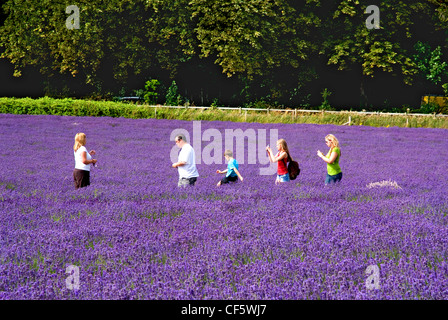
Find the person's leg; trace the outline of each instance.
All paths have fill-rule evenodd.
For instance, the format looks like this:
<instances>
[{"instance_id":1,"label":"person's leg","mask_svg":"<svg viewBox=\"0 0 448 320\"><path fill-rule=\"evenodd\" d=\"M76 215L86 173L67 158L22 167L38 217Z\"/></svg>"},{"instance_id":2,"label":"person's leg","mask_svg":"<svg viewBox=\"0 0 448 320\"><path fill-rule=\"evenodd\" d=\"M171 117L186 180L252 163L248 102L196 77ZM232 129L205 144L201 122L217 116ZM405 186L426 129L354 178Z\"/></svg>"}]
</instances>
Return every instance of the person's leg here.
<instances>
[{"instance_id":1,"label":"person's leg","mask_svg":"<svg viewBox=\"0 0 448 320\"><path fill-rule=\"evenodd\" d=\"M75 186L75 189L86 187L89 185L90 185L90 172L85 170L83 170L75 169L73 173Z\"/></svg>"},{"instance_id":2,"label":"person's leg","mask_svg":"<svg viewBox=\"0 0 448 320\"><path fill-rule=\"evenodd\" d=\"M337 183L335 182L340 182L342 178L342 172L338 173L338 174L334 176L334 182Z\"/></svg>"},{"instance_id":3,"label":"person's leg","mask_svg":"<svg viewBox=\"0 0 448 320\"><path fill-rule=\"evenodd\" d=\"M81 184L81 178L79 170L75 169L74 168L73 175L74 180L75 188L76 189L80 188Z\"/></svg>"},{"instance_id":4,"label":"person's leg","mask_svg":"<svg viewBox=\"0 0 448 320\"><path fill-rule=\"evenodd\" d=\"M335 175L328 175L328 173L325 181L326 186L327 185L331 183L335 183L339 181L341 181L342 177L342 173L342 172Z\"/></svg>"},{"instance_id":5,"label":"person's leg","mask_svg":"<svg viewBox=\"0 0 448 320\"><path fill-rule=\"evenodd\" d=\"M229 181L228 177L223 177L220 182L221 186L223 184L228 184L229 182Z\"/></svg>"},{"instance_id":6,"label":"person's leg","mask_svg":"<svg viewBox=\"0 0 448 320\"><path fill-rule=\"evenodd\" d=\"M289 176L289 174L284 174L286 175L277 176L278 181L279 183L288 182L290 181Z\"/></svg>"},{"instance_id":7,"label":"person's leg","mask_svg":"<svg viewBox=\"0 0 448 320\"><path fill-rule=\"evenodd\" d=\"M82 176L81 187L86 187L90 185L90 171L82 170L81 170L82 172Z\"/></svg>"},{"instance_id":8,"label":"person's leg","mask_svg":"<svg viewBox=\"0 0 448 320\"><path fill-rule=\"evenodd\" d=\"M198 177L192 177L194 178L189 178L188 181L189 181L189 185L194 186L195 182L196 184L197 178Z\"/></svg>"},{"instance_id":9,"label":"person's leg","mask_svg":"<svg viewBox=\"0 0 448 320\"><path fill-rule=\"evenodd\" d=\"M189 185L189 181L188 179L180 178L179 177L178 186L179 187L185 187L188 183Z\"/></svg>"}]
</instances>

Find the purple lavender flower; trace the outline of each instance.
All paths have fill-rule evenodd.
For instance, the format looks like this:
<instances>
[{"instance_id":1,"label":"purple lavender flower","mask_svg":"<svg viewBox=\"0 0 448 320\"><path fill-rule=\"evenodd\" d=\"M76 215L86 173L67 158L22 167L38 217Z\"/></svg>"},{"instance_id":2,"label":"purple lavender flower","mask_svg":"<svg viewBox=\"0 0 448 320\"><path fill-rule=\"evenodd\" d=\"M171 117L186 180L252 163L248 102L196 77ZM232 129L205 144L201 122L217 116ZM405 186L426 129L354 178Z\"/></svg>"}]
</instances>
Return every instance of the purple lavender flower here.
<instances>
[{"instance_id":1,"label":"purple lavender flower","mask_svg":"<svg viewBox=\"0 0 448 320\"><path fill-rule=\"evenodd\" d=\"M439 129L405 128L344 127L328 125L202 122L202 129L215 128L225 135L225 129L278 129L279 137L286 139L293 158L299 162L302 171L298 179L277 187L273 184L276 176L259 176L259 164L247 164L248 155L236 155L244 181L216 188L216 170L224 165L197 165L200 176L194 188L177 188L178 171L170 169L171 133L176 127L192 131L192 122L172 120L6 115L0 116L0 280L0 299L446 299L448 283L448 197L446 180L448 148L447 131ZM74 133L84 131L89 138L88 147L96 150L102 170L91 170L91 186L74 191L72 173L74 165L72 147ZM327 133L335 133L341 144L344 178L337 187L324 187L326 164L315 157L316 150L325 148L324 138ZM366 269L371 265L378 265L380 289L368 290ZM66 288L67 266L79 267L79 291Z\"/></svg>"}]
</instances>

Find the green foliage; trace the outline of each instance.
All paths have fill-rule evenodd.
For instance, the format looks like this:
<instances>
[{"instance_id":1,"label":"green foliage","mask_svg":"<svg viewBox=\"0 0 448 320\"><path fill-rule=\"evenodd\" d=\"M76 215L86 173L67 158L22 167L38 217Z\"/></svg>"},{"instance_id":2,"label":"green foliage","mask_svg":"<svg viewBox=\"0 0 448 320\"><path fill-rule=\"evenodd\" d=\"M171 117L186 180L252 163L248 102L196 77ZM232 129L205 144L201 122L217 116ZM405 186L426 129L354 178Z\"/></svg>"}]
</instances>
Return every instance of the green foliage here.
<instances>
[{"instance_id":1,"label":"green foliage","mask_svg":"<svg viewBox=\"0 0 448 320\"><path fill-rule=\"evenodd\" d=\"M173 81L171 85L168 89L166 95L166 100L165 104L171 106L179 106L183 103L181 95L178 93L178 89L177 85L175 81Z\"/></svg>"},{"instance_id":2,"label":"green foliage","mask_svg":"<svg viewBox=\"0 0 448 320\"><path fill-rule=\"evenodd\" d=\"M140 75L155 65L173 71L181 59L187 60L193 51L184 47L190 46L190 41L184 39L194 39L192 34L194 28L183 23L190 24L187 1L140 1L120 0L98 1L78 0L76 4L80 10L80 29L69 30L64 23L68 17L65 10L68 5L66 1L40 0L9 0L3 5L7 18L0 30L0 46L6 48L1 56L11 61L15 67L15 75L20 76L24 67L31 65L39 66L43 74L51 75L55 73L70 74L94 86L104 78L111 76L118 81L125 82L131 74ZM177 36L185 41L179 43ZM174 26L175 30L171 30L169 26Z\"/></svg>"},{"instance_id":3,"label":"green foliage","mask_svg":"<svg viewBox=\"0 0 448 320\"><path fill-rule=\"evenodd\" d=\"M243 106L246 108L263 109L267 109L272 107L266 100L262 98L252 102L247 103Z\"/></svg>"},{"instance_id":4,"label":"green foliage","mask_svg":"<svg viewBox=\"0 0 448 320\"><path fill-rule=\"evenodd\" d=\"M419 41L415 44L414 48L417 53L413 57L416 64L419 70L421 75L427 80L437 85L442 81L442 78L448 76L448 64L443 61L441 47L437 46L433 51L429 44Z\"/></svg>"},{"instance_id":5,"label":"green foliage","mask_svg":"<svg viewBox=\"0 0 448 320\"><path fill-rule=\"evenodd\" d=\"M321 92L322 98L323 100L321 105L319 107L320 110L332 110L332 109L328 100L328 97L333 93L326 88Z\"/></svg>"},{"instance_id":6,"label":"green foliage","mask_svg":"<svg viewBox=\"0 0 448 320\"><path fill-rule=\"evenodd\" d=\"M438 113L439 113L441 108L438 104L433 103L429 103L421 106L419 109L413 111L427 114Z\"/></svg>"},{"instance_id":7,"label":"green foliage","mask_svg":"<svg viewBox=\"0 0 448 320\"><path fill-rule=\"evenodd\" d=\"M22 98L0 98L0 113L46 115L85 116L96 116L121 117L137 119L142 118L154 118L154 109L120 102L93 101L70 99L55 99L46 97L38 99ZM343 113L331 114L327 113L309 114L305 113L294 117L280 112L248 111L246 116L238 111L208 110L207 111L190 109L168 109L158 108L157 119L200 120L214 120L225 121L271 123L312 123L341 125L347 121L348 115ZM407 116L386 117L382 116L362 115L352 114L352 125L385 126L396 126L405 127ZM410 117L408 126L415 127L428 127L448 129L448 117Z\"/></svg>"},{"instance_id":8,"label":"green foliage","mask_svg":"<svg viewBox=\"0 0 448 320\"><path fill-rule=\"evenodd\" d=\"M79 0L75 3L80 9L80 29L68 30L65 26L67 1L59 0L5 0L3 6L6 18L4 25L0 27L0 56L13 63L15 76L20 76L25 67L36 66L42 74L50 76L58 74L78 79L95 91L92 98L104 98L104 91L116 92L132 77L147 79L148 75L167 73L159 79L173 79L182 68L202 58L213 61L218 67L217 72L243 79L235 92L247 103L261 99L307 105L305 82L319 79L334 66L339 70L359 70L363 76L373 77L379 72L401 77L404 83L411 84L418 73L423 74L432 83L441 84L448 67L442 59L442 52L447 49L448 5L442 0L390 0L381 2L381 30L368 30L365 25L366 15L364 11L371 2L366 0L340 0L334 1L312 0L301 1L279 0L152 0L142 1L120 0L98 1ZM419 51L415 56L413 45L426 36L437 44L436 50L426 50L424 45L418 46ZM72 94L69 88L63 88L58 92L48 87L49 95L59 96ZM313 69L323 61L330 66L318 71ZM152 102L161 97L159 91L157 96L150 94L147 98ZM115 88L106 88L106 81L115 81ZM286 70L288 74L282 78L275 75ZM169 100L180 98L174 94Z\"/></svg>"},{"instance_id":9,"label":"green foliage","mask_svg":"<svg viewBox=\"0 0 448 320\"><path fill-rule=\"evenodd\" d=\"M210 106L209 110L216 110L218 108L222 107L219 103L217 98L215 98Z\"/></svg>"},{"instance_id":10,"label":"green foliage","mask_svg":"<svg viewBox=\"0 0 448 320\"><path fill-rule=\"evenodd\" d=\"M140 99L144 99L144 89L138 89L133 91L133 95L139 97Z\"/></svg>"},{"instance_id":11,"label":"green foliage","mask_svg":"<svg viewBox=\"0 0 448 320\"><path fill-rule=\"evenodd\" d=\"M409 43L413 43L415 36L412 30L417 30L414 17L418 16L423 17L425 22L429 24L433 23L434 14L432 8L427 1L418 1L406 2L399 0L392 0L381 3L380 29L368 30L365 25L365 20L368 16L364 13L367 6L372 3L366 1L358 1L342 0L334 14L332 23L328 22L328 27L333 29L327 32L332 35L324 42L324 49L329 55L328 64L337 66L339 70L344 70L357 65L361 67L363 75L373 77L378 70L401 76L405 84L411 84L418 71L416 64L409 53Z\"/></svg>"},{"instance_id":12,"label":"green foliage","mask_svg":"<svg viewBox=\"0 0 448 320\"><path fill-rule=\"evenodd\" d=\"M442 89L443 87L445 97L448 97L448 83L446 83L442 85Z\"/></svg>"},{"instance_id":13,"label":"green foliage","mask_svg":"<svg viewBox=\"0 0 448 320\"><path fill-rule=\"evenodd\" d=\"M219 0L193 0L189 2L192 12L192 16L196 22L196 33L199 41L200 57L207 57L212 56L216 57L216 63L222 67L222 72L230 76L237 74L244 74L251 78L255 75L266 74L269 69L283 65L297 68L300 62L306 59L311 53L316 51L317 47L309 39L309 34L321 23L314 14L308 10L297 11L288 1L232 0L223 1Z\"/></svg>"},{"instance_id":14,"label":"green foliage","mask_svg":"<svg viewBox=\"0 0 448 320\"><path fill-rule=\"evenodd\" d=\"M159 88L161 84L159 80L155 79L151 79L146 82L145 87L144 97L144 101L150 104L156 104L158 100L159 94Z\"/></svg>"}]
</instances>

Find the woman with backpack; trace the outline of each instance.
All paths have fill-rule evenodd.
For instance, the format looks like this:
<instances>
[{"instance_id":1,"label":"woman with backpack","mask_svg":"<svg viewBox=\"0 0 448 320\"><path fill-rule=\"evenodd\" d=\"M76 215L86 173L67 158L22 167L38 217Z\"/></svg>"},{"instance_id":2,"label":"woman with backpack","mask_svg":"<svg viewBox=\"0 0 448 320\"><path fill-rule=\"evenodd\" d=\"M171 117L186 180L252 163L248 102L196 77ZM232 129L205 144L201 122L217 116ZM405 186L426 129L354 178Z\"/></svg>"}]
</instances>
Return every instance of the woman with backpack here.
<instances>
[{"instance_id":1,"label":"woman with backpack","mask_svg":"<svg viewBox=\"0 0 448 320\"><path fill-rule=\"evenodd\" d=\"M286 141L283 139L279 139L276 144L278 152L275 157L270 147L268 145L266 148L270 161L274 163L277 162L278 164L277 175L276 179L275 184L277 184L290 181L290 178L287 165L288 161L292 161Z\"/></svg>"},{"instance_id":2,"label":"woman with backpack","mask_svg":"<svg viewBox=\"0 0 448 320\"><path fill-rule=\"evenodd\" d=\"M342 180L342 171L339 165L339 161L341 154L341 152L338 139L332 134L328 134L325 138L325 142L330 149L325 157L320 150L317 151L317 155L323 160L327 163L327 175L325 181L325 186L331 183L335 183Z\"/></svg>"}]
</instances>

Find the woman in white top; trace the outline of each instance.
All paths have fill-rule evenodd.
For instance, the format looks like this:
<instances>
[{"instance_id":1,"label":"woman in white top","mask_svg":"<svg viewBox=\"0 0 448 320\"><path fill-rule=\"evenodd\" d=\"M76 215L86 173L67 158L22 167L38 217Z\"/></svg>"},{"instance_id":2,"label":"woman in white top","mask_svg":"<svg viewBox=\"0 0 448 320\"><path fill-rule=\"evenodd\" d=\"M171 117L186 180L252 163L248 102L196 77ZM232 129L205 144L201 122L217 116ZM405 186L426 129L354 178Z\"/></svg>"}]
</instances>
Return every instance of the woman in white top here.
<instances>
[{"instance_id":1,"label":"woman in white top","mask_svg":"<svg viewBox=\"0 0 448 320\"><path fill-rule=\"evenodd\" d=\"M88 152L85 146L86 142L86 135L83 133L77 133L75 137L74 151L75 163L75 168L73 173L75 185L75 189L76 189L90 185L90 163L96 164L97 160L92 158L95 153L94 149Z\"/></svg>"}]
</instances>

